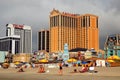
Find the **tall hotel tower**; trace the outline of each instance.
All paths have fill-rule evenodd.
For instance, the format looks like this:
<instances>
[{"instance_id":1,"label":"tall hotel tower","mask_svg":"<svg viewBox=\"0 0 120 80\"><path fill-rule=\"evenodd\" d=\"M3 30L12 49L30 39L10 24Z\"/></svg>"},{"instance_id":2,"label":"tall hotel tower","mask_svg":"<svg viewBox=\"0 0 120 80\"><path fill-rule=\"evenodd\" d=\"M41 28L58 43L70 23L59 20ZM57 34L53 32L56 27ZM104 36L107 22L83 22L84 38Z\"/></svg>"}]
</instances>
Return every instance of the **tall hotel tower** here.
<instances>
[{"instance_id":1,"label":"tall hotel tower","mask_svg":"<svg viewBox=\"0 0 120 80\"><path fill-rule=\"evenodd\" d=\"M49 52L49 30L43 30L45 29L41 30L38 32L38 50L44 50L48 52Z\"/></svg>"},{"instance_id":2,"label":"tall hotel tower","mask_svg":"<svg viewBox=\"0 0 120 80\"><path fill-rule=\"evenodd\" d=\"M7 24L6 27L7 32L6 30L6 36L9 36L7 37L12 36L19 36L20 38L20 53L32 53L32 31L30 26L23 25L13 24Z\"/></svg>"},{"instance_id":3,"label":"tall hotel tower","mask_svg":"<svg viewBox=\"0 0 120 80\"><path fill-rule=\"evenodd\" d=\"M82 15L78 14L72 14L64 12L60 12L57 10L53 9L50 13L50 52L54 52L63 51L64 49L64 44L66 43L68 44L69 50L76 48L85 48L89 49L94 48L96 50L100 49L99 48L99 37L98 20L98 16L90 14L86 14Z\"/></svg>"}]
</instances>

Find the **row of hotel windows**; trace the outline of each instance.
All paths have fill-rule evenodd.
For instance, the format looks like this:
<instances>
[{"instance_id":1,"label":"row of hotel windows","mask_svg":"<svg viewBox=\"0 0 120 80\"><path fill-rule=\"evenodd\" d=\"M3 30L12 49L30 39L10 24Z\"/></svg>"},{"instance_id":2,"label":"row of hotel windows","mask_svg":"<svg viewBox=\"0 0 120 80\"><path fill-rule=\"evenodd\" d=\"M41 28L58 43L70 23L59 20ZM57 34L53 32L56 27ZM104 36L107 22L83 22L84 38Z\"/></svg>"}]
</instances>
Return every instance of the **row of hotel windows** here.
<instances>
[{"instance_id":1,"label":"row of hotel windows","mask_svg":"<svg viewBox=\"0 0 120 80\"><path fill-rule=\"evenodd\" d=\"M58 15L57 16L51 17L50 20L50 27L61 26L73 27L77 27L77 18L69 17L70 16L66 16L60 15L62 16ZM60 21L61 19L61 23Z\"/></svg>"},{"instance_id":2,"label":"row of hotel windows","mask_svg":"<svg viewBox=\"0 0 120 80\"><path fill-rule=\"evenodd\" d=\"M50 27L61 26L73 27L77 27L77 24L78 18L76 18L60 15L62 16L58 15L57 16L51 17L50 20ZM82 27L90 27L91 19L90 21L90 16L83 16L79 18L81 18L80 22L81 26ZM96 26L98 29L98 18L96 18ZM60 21L59 20L61 20L61 24Z\"/></svg>"},{"instance_id":3,"label":"row of hotel windows","mask_svg":"<svg viewBox=\"0 0 120 80\"><path fill-rule=\"evenodd\" d=\"M81 27L90 27L92 25L90 24L94 22L91 22L91 16L82 16L81 19ZM97 21L93 23L96 23L96 27L98 28L98 18L94 19Z\"/></svg>"},{"instance_id":4,"label":"row of hotel windows","mask_svg":"<svg viewBox=\"0 0 120 80\"><path fill-rule=\"evenodd\" d=\"M81 27L89 27L90 25L90 16L85 16L81 17Z\"/></svg>"}]
</instances>

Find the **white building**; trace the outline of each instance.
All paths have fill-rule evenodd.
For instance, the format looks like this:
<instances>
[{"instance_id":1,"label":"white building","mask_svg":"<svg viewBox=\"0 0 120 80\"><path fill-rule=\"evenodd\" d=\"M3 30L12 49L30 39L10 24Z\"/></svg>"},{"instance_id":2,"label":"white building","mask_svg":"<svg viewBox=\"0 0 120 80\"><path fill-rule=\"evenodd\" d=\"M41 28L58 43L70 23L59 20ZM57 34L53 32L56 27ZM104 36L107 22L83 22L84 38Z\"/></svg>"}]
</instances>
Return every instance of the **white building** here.
<instances>
[{"instance_id":1,"label":"white building","mask_svg":"<svg viewBox=\"0 0 120 80\"><path fill-rule=\"evenodd\" d=\"M1 37L0 40L0 51L6 51L10 53L14 54L17 53L15 54L20 53L20 37L18 36L11 36L13 37L9 36L10 37L7 36L5 37Z\"/></svg>"},{"instance_id":2,"label":"white building","mask_svg":"<svg viewBox=\"0 0 120 80\"><path fill-rule=\"evenodd\" d=\"M6 27L6 36L9 36L7 37L12 36L19 36L20 38L20 53L32 53L32 30L30 26L23 25L13 24L7 24Z\"/></svg>"}]
</instances>

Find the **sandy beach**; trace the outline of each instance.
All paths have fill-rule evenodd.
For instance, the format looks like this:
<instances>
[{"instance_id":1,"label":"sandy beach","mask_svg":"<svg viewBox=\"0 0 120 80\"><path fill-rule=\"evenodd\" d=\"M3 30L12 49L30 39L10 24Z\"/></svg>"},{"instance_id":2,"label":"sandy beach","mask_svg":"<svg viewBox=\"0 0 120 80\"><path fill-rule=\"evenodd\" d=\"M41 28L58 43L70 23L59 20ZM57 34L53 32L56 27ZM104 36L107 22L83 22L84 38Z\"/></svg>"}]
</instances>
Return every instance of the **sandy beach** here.
<instances>
[{"instance_id":1,"label":"sandy beach","mask_svg":"<svg viewBox=\"0 0 120 80\"><path fill-rule=\"evenodd\" d=\"M24 72L17 72L18 69L12 68L4 69L0 68L0 80L120 80L120 67L95 67L95 70L99 72L95 73L88 73L90 72L82 73L70 73L75 69L81 69L81 67L63 67L63 75L59 75L58 72L59 69L57 68L45 68L46 71L49 70L49 72L43 73L36 73L38 72L38 68L29 68L23 69L26 71Z\"/></svg>"}]
</instances>

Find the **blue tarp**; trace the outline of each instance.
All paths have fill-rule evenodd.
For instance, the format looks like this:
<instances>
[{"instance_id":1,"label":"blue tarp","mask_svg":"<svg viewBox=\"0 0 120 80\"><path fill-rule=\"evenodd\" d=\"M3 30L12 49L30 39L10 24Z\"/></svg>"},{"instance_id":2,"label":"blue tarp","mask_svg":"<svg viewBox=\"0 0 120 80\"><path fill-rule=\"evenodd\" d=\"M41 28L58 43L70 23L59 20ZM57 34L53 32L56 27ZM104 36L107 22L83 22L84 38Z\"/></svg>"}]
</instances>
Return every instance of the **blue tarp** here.
<instances>
[{"instance_id":1,"label":"blue tarp","mask_svg":"<svg viewBox=\"0 0 120 80\"><path fill-rule=\"evenodd\" d=\"M87 62L83 61L82 64L87 64Z\"/></svg>"}]
</instances>

